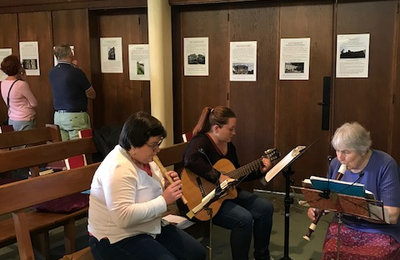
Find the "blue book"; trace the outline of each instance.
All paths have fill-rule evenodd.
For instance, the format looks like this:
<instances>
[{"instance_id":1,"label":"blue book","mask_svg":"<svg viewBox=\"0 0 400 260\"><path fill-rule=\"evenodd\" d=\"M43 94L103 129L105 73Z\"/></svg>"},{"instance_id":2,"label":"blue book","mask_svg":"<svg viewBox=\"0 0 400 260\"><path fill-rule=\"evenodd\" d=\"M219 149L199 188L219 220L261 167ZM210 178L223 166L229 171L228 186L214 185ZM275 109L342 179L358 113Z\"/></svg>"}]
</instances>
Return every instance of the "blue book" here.
<instances>
[{"instance_id":1,"label":"blue book","mask_svg":"<svg viewBox=\"0 0 400 260\"><path fill-rule=\"evenodd\" d=\"M365 189L364 184L349 182L342 181L338 180L324 178L316 176L311 176L310 179L313 188L316 189L323 191L329 191L352 196L365 197L366 197L366 193Z\"/></svg>"}]
</instances>

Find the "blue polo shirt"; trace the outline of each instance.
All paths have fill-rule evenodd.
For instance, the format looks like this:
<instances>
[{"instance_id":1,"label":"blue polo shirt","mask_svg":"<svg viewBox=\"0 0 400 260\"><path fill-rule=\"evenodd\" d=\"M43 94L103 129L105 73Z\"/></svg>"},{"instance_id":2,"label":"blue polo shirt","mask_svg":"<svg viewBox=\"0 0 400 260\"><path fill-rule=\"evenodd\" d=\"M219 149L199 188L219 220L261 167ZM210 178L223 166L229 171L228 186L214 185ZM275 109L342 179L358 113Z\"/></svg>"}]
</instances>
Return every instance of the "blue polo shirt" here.
<instances>
[{"instance_id":1,"label":"blue polo shirt","mask_svg":"<svg viewBox=\"0 0 400 260\"><path fill-rule=\"evenodd\" d=\"M83 111L87 111L87 103L88 103L85 91L91 87L91 84L82 70L76 67L72 64L67 62L59 62L56 66L51 69L49 73L49 78L52 90L53 96L53 104L55 110L65 110L74 112Z\"/></svg>"}]
</instances>

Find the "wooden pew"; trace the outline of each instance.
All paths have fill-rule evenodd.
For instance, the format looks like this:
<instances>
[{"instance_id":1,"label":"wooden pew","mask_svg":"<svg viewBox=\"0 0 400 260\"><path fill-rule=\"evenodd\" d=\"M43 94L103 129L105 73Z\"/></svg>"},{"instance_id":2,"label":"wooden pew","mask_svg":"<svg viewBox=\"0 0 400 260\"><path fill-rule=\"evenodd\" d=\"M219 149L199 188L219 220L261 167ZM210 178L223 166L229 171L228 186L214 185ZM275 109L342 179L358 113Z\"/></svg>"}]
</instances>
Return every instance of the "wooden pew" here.
<instances>
[{"instance_id":1,"label":"wooden pew","mask_svg":"<svg viewBox=\"0 0 400 260\"><path fill-rule=\"evenodd\" d=\"M21 149L16 149L1 153L0 160L0 173L23 168L32 168L32 175L37 176L39 172L39 168L51 162L53 162L77 155L84 154L88 157L92 154L96 153L97 149L92 138L83 138L68 141L51 143L28 147Z\"/></svg>"},{"instance_id":2,"label":"wooden pew","mask_svg":"<svg viewBox=\"0 0 400 260\"><path fill-rule=\"evenodd\" d=\"M32 211L26 212L26 209L43 202L79 192L89 189L94 174L100 163L96 163L90 165L67 171L63 171L35 178L28 179L3 185L0 186L0 211L0 215L12 213L12 221L14 226L16 239L18 244L19 255L21 260L33 260L34 256L31 236L31 232L35 231L32 226L36 225L35 229L48 228L47 220L52 219L58 222L62 221L67 224L71 219L64 218L63 214L43 213L40 215ZM40 226L40 222L45 224Z\"/></svg>"},{"instance_id":3,"label":"wooden pew","mask_svg":"<svg viewBox=\"0 0 400 260\"><path fill-rule=\"evenodd\" d=\"M169 147L161 148L160 152L157 155L162 163L165 167L172 166L176 166L174 170L180 170L177 168L182 167L182 161L184 152L188 144L184 142L182 143L175 144Z\"/></svg>"},{"instance_id":4,"label":"wooden pew","mask_svg":"<svg viewBox=\"0 0 400 260\"><path fill-rule=\"evenodd\" d=\"M3 152L0 157L0 172L5 172L21 168L28 168L37 169L37 172L33 175L37 175L39 167L42 165L69 157L81 154L91 155L97 151L96 147L92 138L84 138L74 140L44 144ZM38 249L47 257L49 248L49 241L48 231L56 227L64 226L65 240L65 249L67 253L75 252L75 222L76 220L87 216L87 207L76 212L65 214L61 214L42 212L32 210L27 214L28 230L33 235L38 235L40 248ZM16 240L16 233L12 219L11 218L0 221L0 247L14 243ZM28 195L22 195L21 190L11 195L23 199L27 197L35 197L47 190L45 189L28 189L32 193ZM32 179L39 179L40 182L44 176L40 176ZM1 189L5 185L0 185ZM23 194L27 193L24 189Z\"/></svg>"},{"instance_id":5,"label":"wooden pew","mask_svg":"<svg viewBox=\"0 0 400 260\"><path fill-rule=\"evenodd\" d=\"M28 130L21 131L17 131L5 132L0 134L0 149L10 148L25 145L29 146L41 144L44 144L48 142L61 142L61 136L60 131L58 125L46 124L46 127L40 127Z\"/></svg>"},{"instance_id":6,"label":"wooden pew","mask_svg":"<svg viewBox=\"0 0 400 260\"><path fill-rule=\"evenodd\" d=\"M22 131L13 131L12 126L10 125L1 127L11 127L12 131L4 132L3 130L0 135L0 153L6 152L10 150L15 147L18 148L25 148L26 146L30 146L48 143L49 142L61 142L61 136L59 128L57 125L50 124L46 124L46 126ZM0 184L11 182L21 179L19 178L13 178L11 172L1 174ZM33 172L38 172L38 168L37 170Z\"/></svg>"},{"instance_id":7,"label":"wooden pew","mask_svg":"<svg viewBox=\"0 0 400 260\"><path fill-rule=\"evenodd\" d=\"M75 220L87 214L87 208L68 214L42 213L35 211L26 212L23 210L42 202L84 190L87 190L90 186L92 174L99 163L98 163L73 170L60 172L38 177L0 186L0 203L8 206L0 209L0 215L12 212L13 218L0 222L0 247L17 241L20 254L21 260L30 259L32 252L32 242L29 235L37 234L58 226L64 225L66 232L65 240L67 255L62 259L93 260L89 248L73 253L75 246L75 231L74 233ZM13 167L5 161L12 161L21 156L27 160L22 160L20 166L27 167L46 161L52 161L80 153L95 152L91 138L80 139L51 144L41 145L10 151L4 154L4 164L0 162L0 171L7 170ZM181 143L162 149L158 155L164 166L178 165L181 163L184 150L186 149L187 143ZM176 206L168 209L174 214L177 214ZM36 157L47 158L40 160ZM35 196L31 196L27 194L35 194ZM0 160L3 161L3 156ZM38 193L38 190L43 191Z\"/></svg>"}]
</instances>

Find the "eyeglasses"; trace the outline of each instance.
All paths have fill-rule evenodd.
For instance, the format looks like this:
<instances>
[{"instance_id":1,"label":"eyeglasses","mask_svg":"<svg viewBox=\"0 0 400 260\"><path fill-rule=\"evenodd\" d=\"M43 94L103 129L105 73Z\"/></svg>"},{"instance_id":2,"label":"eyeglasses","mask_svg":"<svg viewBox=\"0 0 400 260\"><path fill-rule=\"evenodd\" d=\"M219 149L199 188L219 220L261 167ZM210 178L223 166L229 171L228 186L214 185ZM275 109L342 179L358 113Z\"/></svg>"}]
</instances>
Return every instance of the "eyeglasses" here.
<instances>
[{"instance_id":1,"label":"eyeglasses","mask_svg":"<svg viewBox=\"0 0 400 260\"><path fill-rule=\"evenodd\" d=\"M157 151L162 143L163 142L163 138L161 138L160 141L156 142L158 143L154 143L150 144L146 143L145 144L151 148L152 148L153 151Z\"/></svg>"}]
</instances>

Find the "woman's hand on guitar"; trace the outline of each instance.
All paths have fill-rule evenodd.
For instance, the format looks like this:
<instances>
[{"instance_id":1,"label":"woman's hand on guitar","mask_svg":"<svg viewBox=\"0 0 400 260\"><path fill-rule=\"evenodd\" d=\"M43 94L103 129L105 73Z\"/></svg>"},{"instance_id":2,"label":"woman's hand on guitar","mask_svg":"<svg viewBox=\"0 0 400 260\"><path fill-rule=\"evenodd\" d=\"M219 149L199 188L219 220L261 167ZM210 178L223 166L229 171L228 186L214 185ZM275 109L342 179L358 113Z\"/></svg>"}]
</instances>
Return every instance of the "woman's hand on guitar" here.
<instances>
[{"instance_id":1,"label":"woman's hand on guitar","mask_svg":"<svg viewBox=\"0 0 400 260\"><path fill-rule=\"evenodd\" d=\"M163 197L168 205L172 204L174 202L182 197L182 188L181 190L182 185L180 180L178 179L179 180L175 181L166 188L162 194ZM174 178L176 178L175 176Z\"/></svg>"},{"instance_id":2,"label":"woman's hand on guitar","mask_svg":"<svg viewBox=\"0 0 400 260\"><path fill-rule=\"evenodd\" d=\"M263 157L262 160L263 165L265 165L261 168L261 172L264 174L265 173L271 168L272 164L270 159L268 158Z\"/></svg>"},{"instance_id":3,"label":"woman's hand on guitar","mask_svg":"<svg viewBox=\"0 0 400 260\"><path fill-rule=\"evenodd\" d=\"M219 183L222 183L226 180L233 179L228 176L229 175L221 174L219 178Z\"/></svg>"}]
</instances>

